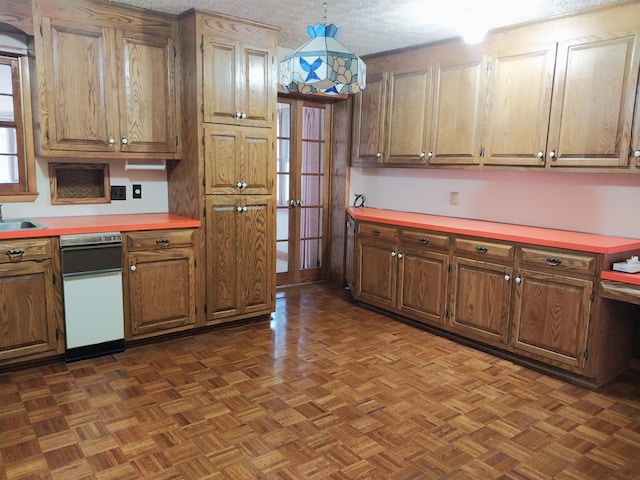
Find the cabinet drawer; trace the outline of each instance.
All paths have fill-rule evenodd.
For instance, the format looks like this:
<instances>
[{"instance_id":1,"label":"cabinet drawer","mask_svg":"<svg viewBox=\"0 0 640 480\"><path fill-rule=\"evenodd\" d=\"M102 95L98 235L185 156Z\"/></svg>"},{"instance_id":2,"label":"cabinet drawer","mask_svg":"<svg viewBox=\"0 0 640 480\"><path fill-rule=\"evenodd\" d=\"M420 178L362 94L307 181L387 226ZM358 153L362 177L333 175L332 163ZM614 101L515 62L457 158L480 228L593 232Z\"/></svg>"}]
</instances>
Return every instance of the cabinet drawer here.
<instances>
[{"instance_id":1,"label":"cabinet drawer","mask_svg":"<svg viewBox=\"0 0 640 480\"><path fill-rule=\"evenodd\" d=\"M520 247L518 257L520 264L524 264L541 267L550 268L564 272L569 272L587 275L591 275L595 274L596 258L592 255L576 253L569 253L561 251L524 247Z\"/></svg>"},{"instance_id":2,"label":"cabinet drawer","mask_svg":"<svg viewBox=\"0 0 640 480\"><path fill-rule=\"evenodd\" d=\"M359 222L359 237L375 238L383 240L392 242L396 242L398 238L398 230L396 227L388 226L373 223L363 222Z\"/></svg>"},{"instance_id":3,"label":"cabinet drawer","mask_svg":"<svg viewBox=\"0 0 640 480\"><path fill-rule=\"evenodd\" d=\"M484 239L467 239L455 238L455 247L454 247L456 255L470 255L476 258L489 258L507 260L513 260L515 247L513 245L484 241Z\"/></svg>"},{"instance_id":4,"label":"cabinet drawer","mask_svg":"<svg viewBox=\"0 0 640 480\"><path fill-rule=\"evenodd\" d=\"M448 250L450 245L450 236L426 231L414 230L402 230L402 240L403 246L412 247L425 247L431 249L444 250Z\"/></svg>"},{"instance_id":5,"label":"cabinet drawer","mask_svg":"<svg viewBox=\"0 0 640 480\"><path fill-rule=\"evenodd\" d=\"M600 289L599 294L601 297L633 304L640 305L640 286L607 280L602 280L600 283Z\"/></svg>"},{"instance_id":6,"label":"cabinet drawer","mask_svg":"<svg viewBox=\"0 0 640 480\"><path fill-rule=\"evenodd\" d=\"M137 232L132 232L127 234L127 246L129 251L146 250L171 248L188 246L192 246L194 242L194 234L195 230L191 229L179 229L177 230L161 230Z\"/></svg>"},{"instance_id":7,"label":"cabinet drawer","mask_svg":"<svg viewBox=\"0 0 640 480\"><path fill-rule=\"evenodd\" d=\"M48 238L38 239L10 240L0 242L0 263L23 261L52 258L52 251L51 240Z\"/></svg>"}]
</instances>

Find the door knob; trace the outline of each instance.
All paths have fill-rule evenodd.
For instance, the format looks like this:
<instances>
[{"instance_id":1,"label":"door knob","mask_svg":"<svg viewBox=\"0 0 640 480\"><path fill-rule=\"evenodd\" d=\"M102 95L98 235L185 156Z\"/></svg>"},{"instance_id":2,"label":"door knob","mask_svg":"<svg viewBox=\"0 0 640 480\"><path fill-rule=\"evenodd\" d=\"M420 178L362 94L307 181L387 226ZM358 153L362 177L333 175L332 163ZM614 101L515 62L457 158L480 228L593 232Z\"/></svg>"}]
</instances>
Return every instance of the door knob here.
<instances>
[{"instance_id":1,"label":"door knob","mask_svg":"<svg viewBox=\"0 0 640 480\"><path fill-rule=\"evenodd\" d=\"M131 271L136 271L137 269L136 265L131 265L130 268Z\"/></svg>"}]
</instances>

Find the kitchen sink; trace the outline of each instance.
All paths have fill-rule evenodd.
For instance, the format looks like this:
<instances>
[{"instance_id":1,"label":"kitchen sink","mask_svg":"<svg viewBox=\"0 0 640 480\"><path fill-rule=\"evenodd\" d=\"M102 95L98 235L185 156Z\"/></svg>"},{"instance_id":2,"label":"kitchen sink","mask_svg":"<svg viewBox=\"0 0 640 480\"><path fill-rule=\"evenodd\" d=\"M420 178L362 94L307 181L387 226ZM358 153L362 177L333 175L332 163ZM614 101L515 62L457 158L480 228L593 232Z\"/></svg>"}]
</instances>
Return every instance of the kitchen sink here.
<instances>
[{"instance_id":1,"label":"kitchen sink","mask_svg":"<svg viewBox=\"0 0 640 480\"><path fill-rule=\"evenodd\" d=\"M18 220L12 220L0 221L0 231L14 231L21 230L40 229L47 228L33 220L27 219L20 219Z\"/></svg>"}]
</instances>

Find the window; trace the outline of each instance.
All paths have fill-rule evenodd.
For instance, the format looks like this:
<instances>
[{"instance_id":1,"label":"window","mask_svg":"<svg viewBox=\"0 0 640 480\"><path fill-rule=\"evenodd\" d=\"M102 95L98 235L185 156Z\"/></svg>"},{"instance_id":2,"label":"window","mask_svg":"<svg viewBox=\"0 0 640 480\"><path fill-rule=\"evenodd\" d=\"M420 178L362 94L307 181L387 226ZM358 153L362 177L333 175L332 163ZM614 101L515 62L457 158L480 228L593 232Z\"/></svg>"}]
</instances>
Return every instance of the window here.
<instances>
[{"instance_id":1,"label":"window","mask_svg":"<svg viewBox=\"0 0 640 480\"><path fill-rule=\"evenodd\" d=\"M19 59L1 56L0 61L0 192L5 193L21 192L26 190L25 161L24 135L20 81Z\"/></svg>"},{"instance_id":2,"label":"window","mask_svg":"<svg viewBox=\"0 0 640 480\"><path fill-rule=\"evenodd\" d=\"M31 102L30 61L27 36L13 32L3 31L0 25L0 202L34 201L37 195L35 172L35 162Z\"/></svg>"}]
</instances>

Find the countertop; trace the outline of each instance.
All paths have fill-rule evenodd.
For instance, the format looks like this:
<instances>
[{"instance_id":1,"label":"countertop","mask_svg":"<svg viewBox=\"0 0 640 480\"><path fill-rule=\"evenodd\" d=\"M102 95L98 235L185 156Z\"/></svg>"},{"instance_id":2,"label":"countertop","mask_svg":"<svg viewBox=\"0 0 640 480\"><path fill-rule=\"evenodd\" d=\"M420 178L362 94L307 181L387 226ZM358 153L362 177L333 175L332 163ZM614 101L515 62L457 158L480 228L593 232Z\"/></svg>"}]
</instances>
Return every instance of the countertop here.
<instances>
[{"instance_id":1,"label":"countertop","mask_svg":"<svg viewBox=\"0 0 640 480\"><path fill-rule=\"evenodd\" d=\"M89 233L138 231L143 230L173 229L180 228L193 228L201 226L201 221L169 213L151 213L149 214L131 214L109 215L79 216L51 217L29 217L47 228L41 229L33 229L14 231L0 232L0 240L7 239L25 238L48 237L70 234Z\"/></svg>"},{"instance_id":2,"label":"countertop","mask_svg":"<svg viewBox=\"0 0 640 480\"><path fill-rule=\"evenodd\" d=\"M640 252L640 239L634 239L544 228L468 219L405 212L363 207L359 208L349 207L347 212L357 220L376 222L414 228L439 231L495 239L582 251L594 253L611 254L629 251L635 251Z\"/></svg>"},{"instance_id":3,"label":"countertop","mask_svg":"<svg viewBox=\"0 0 640 480\"><path fill-rule=\"evenodd\" d=\"M601 278L604 279L618 282L623 283L635 285L640 285L640 273L627 273L609 270L601 272Z\"/></svg>"}]
</instances>

